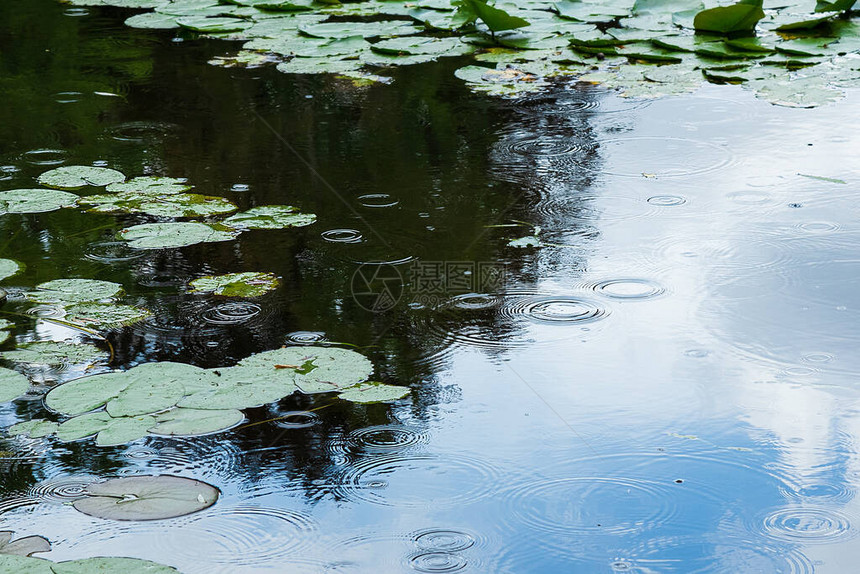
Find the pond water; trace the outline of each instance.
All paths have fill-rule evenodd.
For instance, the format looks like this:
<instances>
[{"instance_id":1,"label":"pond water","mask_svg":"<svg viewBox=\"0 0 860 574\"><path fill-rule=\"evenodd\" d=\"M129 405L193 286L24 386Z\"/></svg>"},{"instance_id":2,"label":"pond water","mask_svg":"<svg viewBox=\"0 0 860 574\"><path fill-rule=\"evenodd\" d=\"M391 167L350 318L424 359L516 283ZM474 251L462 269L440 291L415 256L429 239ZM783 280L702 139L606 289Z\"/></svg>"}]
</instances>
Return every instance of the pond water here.
<instances>
[{"instance_id":1,"label":"pond water","mask_svg":"<svg viewBox=\"0 0 860 574\"><path fill-rule=\"evenodd\" d=\"M59 165L104 165L128 174L185 177L201 193L229 198L241 207L286 203L319 216L308 228L246 232L234 241L160 251L132 251L114 239L117 230L152 218L93 214L77 210L0 217L0 256L24 261L27 270L3 283L9 292L66 276L121 282L130 302L152 310L149 320L106 333L114 352L111 369L164 360L217 368L279 346L346 342L373 360L376 380L412 387L411 396L389 404L356 405L325 395L295 395L246 413L251 424L205 437L142 439L124 447L98 447L91 441L3 438L0 466L2 529L52 540L51 560L120 555L154 560L187 572L495 572L849 572L860 555L858 488L860 245L856 94L837 104L808 111L775 107L734 86L709 86L683 97L638 102L582 86L505 103L469 93L445 62L403 69L392 85L361 88L325 77L287 76L272 69L228 70L205 64L224 45L183 35L126 29L124 10L69 8L49 0L7 0L0 5L0 187L34 188L37 175ZM222 490L217 505L184 518L119 523L87 516L65 505L96 479L137 474L172 474L203 480ZM280 276L280 289L263 297L227 300L187 293L183 287L197 276L261 270ZM27 396L2 406L2 426L44 415L40 392L82 375L75 365L30 373L36 384ZM81 337L78 332L27 314L11 299L2 309L17 326L5 350L27 341ZM530 248L509 247L510 240L532 236Z\"/></svg>"}]
</instances>

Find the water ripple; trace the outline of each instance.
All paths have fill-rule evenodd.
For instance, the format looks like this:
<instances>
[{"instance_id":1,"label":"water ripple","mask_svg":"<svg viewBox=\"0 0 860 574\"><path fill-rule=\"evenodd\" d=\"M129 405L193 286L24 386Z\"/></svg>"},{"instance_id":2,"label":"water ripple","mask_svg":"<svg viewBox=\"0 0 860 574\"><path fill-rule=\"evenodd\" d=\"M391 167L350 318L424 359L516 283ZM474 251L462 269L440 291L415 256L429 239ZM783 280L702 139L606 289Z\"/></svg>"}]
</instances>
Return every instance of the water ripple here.
<instances>
[{"instance_id":1,"label":"water ripple","mask_svg":"<svg viewBox=\"0 0 860 574\"><path fill-rule=\"evenodd\" d=\"M847 516L836 510L822 507L797 506L778 509L767 514L761 522L751 525L751 530L755 533L778 539L806 544L819 544L836 542L855 536L857 532L851 527L851 523Z\"/></svg>"}]
</instances>

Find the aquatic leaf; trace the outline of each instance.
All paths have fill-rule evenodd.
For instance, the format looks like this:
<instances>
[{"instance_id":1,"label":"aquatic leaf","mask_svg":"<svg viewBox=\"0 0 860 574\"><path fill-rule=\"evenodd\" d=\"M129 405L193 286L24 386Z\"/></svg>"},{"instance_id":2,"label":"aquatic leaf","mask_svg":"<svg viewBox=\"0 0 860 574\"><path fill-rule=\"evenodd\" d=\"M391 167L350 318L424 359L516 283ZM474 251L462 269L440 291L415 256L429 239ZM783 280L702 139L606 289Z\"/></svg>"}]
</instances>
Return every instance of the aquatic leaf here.
<instances>
[{"instance_id":1,"label":"aquatic leaf","mask_svg":"<svg viewBox=\"0 0 860 574\"><path fill-rule=\"evenodd\" d=\"M815 7L815 12L844 12L852 9L857 0L837 0L833 1L823 0L818 0Z\"/></svg>"},{"instance_id":2,"label":"aquatic leaf","mask_svg":"<svg viewBox=\"0 0 860 574\"><path fill-rule=\"evenodd\" d=\"M49 552L51 549L51 544L47 539L41 536L29 536L12 541L13 531L0 531L0 554L5 555L30 556L35 553Z\"/></svg>"},{"instance_id":3,"label":"aquatic leaf","mask_svg":"<svg viewBox=\"0 0 860 574\"><path fill-rule=\"evenodd\" d=\"M259 368L262 376L288 376L292 372L295 378L295 385L304 393L332 392L367 380L373 371L372 363L364 356L353 351L333 347L296 346L277 349L256 354L239 362L239 366ZM295 365L300 369L308 363L314 368L303 374L294 369L284 369L277 366Z\"/></svg>"},{"instance_id":4,"label":"aquatic leaf","mask_svg":"<svg viewBox=\"0 0 860 574\"><path fill-rule=\"evenodd\" d=\"M132 382L115 397L106 404L106 412L113 417L120 417L141 415L155 413L172 407L185 396L186 392L181 382L171 378L163 379L155 379L137 376L135 370L127 371L127 378Z\"/></svg>"},{"instance_id":5,"label":"aquatic leaf","mask_svg":"<svg viewBox=\"0 0 860 574\"><path fill-rule=\"evenodd\" d=\"M223 224L239 229L280 229L310 225L316 221L316 215L301 213L295 207L283 205L268 205L251 208L247 211L233 215L224 220Z\"/></svg>"},{"instance_id":6,"label":"aquatic leaf","mask_svg":"<svg viewBox=\"0 0 860 574\"><path fill-rule=\"evenodd\" d=\"M122 192L157 196L170 195L183 193L193 188L193 186L186 183L184 179L168 177L144 176L140 177L136 177L124 183L117 183L111 184L106 187L106 191L114 193L122 193Z\"/></svg>"},{"instance_id":7,"label":"aquatic leaf","mask_svg":"<svg viewBox=\"0 0 860 574\"><path fill-rule=\"evenodd\" d=\"M826 16L799 20L783 24L773 29L778 32L788 32L796 30L810 30L829 23L836 14L831 14Z\"/></svg>"},{"instance_id":8,"label":"aquatic leaf","mask_svg":"<svg viewBox=\"0 0 860 574\"><path fill-rule=\"evenodd\" d=\"M41 184L50 187L62 189L76 189L88 186L102 187L110 184L125 181L125 175L118 171L109 168L86 166L63 166L41 174L37 180Z\"/></svg>"},{"instance_id":9,"label":"aquatic leaf","mask_svg":"<svg viewBox=\"0 0 860 574\"><path fill-rule=\"evenodd\" d=\"M107 413L100 411L98 412L86 413L68 420L59 425L57 429L57 437L64 442L73 441L88 437L93 436L110 426L112 419Z\"/></svg>"},{"instance_id":10,"label":"aquatic leaf","mask_svg":"<svg viewBox=\"0 0 860 574\"><path fill-rule=\"evenodd\" d=\"M54 211L66 207L74 206L78 199L77 195L65 191L46 189L18 189L0 192L0 215L7 213L40 213Z\"/></svg>"},{"instance_id":11,"label":"aquatic leaf","mask_svg":"<svg viewBox=\"0 0 860 574\"><path fill-rule=\"evenodd\" d=\"M394 55L417 55L422 54L445 55L462 55L473 52L475 48L463 42L458 38L436 38L413 36L414 37L395 38L381 41L372 45L371 49L376 52Z\"/></svg>"},{"instance_id":12,"label":"aquatic leaf","mask_svg":"<svg viewBox=\"0 0 860 574\"><path fill-rule=\"evenodd\" d=\"M95 557L51 564L51 571L55 574L172 574L178 574L178 570L172 567L150 561L135 558L113 557Z\"/></svg>"},{"instance_id":13,"label":"aquatic leaf","mask_svg":"<svg viewBox=\"0 0 860 574\"><path fill-rule=\"evenodd\" d=\"M717 7L701 11L695 16L694 25L696 31L700 31L726 34L753 31L758 21L762 19L765 15L762 9L763 0L741 0L734 5Z\"/></svg>"},{"instance_id":14,"label":"aquatic leaf","mask_svg":"<svg viewBox=\"0 0 860 574\"><path fill-rule=\"evenodd\" d=\"M353 60L319 57L321 58L297 57L289 61L281 63L277 65L277 70L282 73L299 74L321 74L326 73L339 74L357 71L362 67L363 63L357 60Z\"/></svg>"},{"instance_id":15,"label":"aquatic leaf","mask_svg":"<svg viewBox=\"0 0 860 574\"><path fill-rule=\"evenodd\" d=\"M56 574L52 568L55 564L47 560L39 558L11 555L4 555L0 554L0 572L11 574Z\"/></svg>"},{"instance_id":16,"label":"aquatic leaf","mask_svg":"<svg viewBox=\"0 0 860 574\"><path fill-rule=\"evenodd\" d=\"M212 387L188 395L176 404L180 407L194 409L241 409L257 407L280 400L296 391L295 372L291 370L277 370L261 367L237 366L211 370L218 375L212 379Z\"/></svg>"},{"instance_id":17,"label":"aquatic leaf","mask_svg":"<svg viewBox=\"0 0 860 574\"><path fill-rule=\"evenodd\" d=\"M58 366L69 365L80 365L91 366L108 360L109 354L94 345L47 341L20 344L16 350L0 352L0 357L12 362L36 365Z\"/></svg>"},{"instance_id":18,"label":"aquatic leaf","mask_svg":"<svg viewBox=\"0 0 860 574\"><path fill-rule=\"evenodd\" d=\"M232 202L222 197L183 193L156 197L133 194L122 194L112 197L103 196L98 199L105 199L104 203L113 206L112 211L120 211L130 213L144 213L159 217L184 218L209 217L219 215L224 215L234 212L239 208ZM94 198L88 198L87 203L92 203Z\"/></svg>"},{"instance_id":19,"label":"aquatic leaf","mask_svg":"<svg viewBox=\"0 0 860 574\"><path fill-rule=\"evenodd\" d=\"M58 423L44 419L33 419L29 421L24 421L11 426L7 429L7 433L11 436L21 435L33 438L41 438L52 435L57 431Z\"/></svg>"},{"instance_id":20,"label":"aquatic leaf","mask_svg":"<svg viewBox=\"0 0 860 574\"><path fill-rule=\"evenodd\" d=\"M174 29L179 27L175 16L168 15L155 12L139 14L130 17L125 20L126 25L133 28L150 29Z\"/></svg>"},{"instance_id":21,"label":"aquatic leaf","mask_svg":"<svg viewBox=\"0 0 860 574\"><path fill-rule=\"evenodd\" d=\"M847 182L843 180L839 179L831 178L820 176L798 173L797 175L807 178L827 182L832 183L843 184L847 184Z\"/></svg>"},{"instance_id":22,"label":"aquatic leaf","mask_svg":"<svg viewBox=\"0 0 860 574\"><path fill-rule=\"evenodd\" d=\"M133 416L113 419L108 426L100 431L95 439L98 446L120 446L147 436L149 430L156 422L155 417L149 416Z\"/></svg>"},{"instance_id":23,"label":"aquatic leaf","mask_svg":"<svg viewBox=\"0 0 860 574\"><path fill-rule=\"evenodd\" d=\"M218 242L231 240L238 236L239 231L219 225L193 222L174 222L172 223L155 223L136 225L119 232L119 237L130 242L129 246L138 249L156 249L175 248L208 242Z\"/></svg>"},{"instance_id":24,"label":"aquatic leaf","mask_svg":"<svg viewBox=\"0 0 860 574\"><path fill-rule=\"evenodd\" d=\"M412 391L407 387L389 385L377 382L365 382L342 390L337 397L353 402L364 404L395 401L408 395Z\"/></svg>"},{"instance_id":25,"label":"aquatic leaf","mask_svg":"<svg viewBox=\"0 0 860 574\"><path fill-rule=\"evenodd\" d=\"M41 303L58 303L65 304L83 302L91 302L114 298L119 296L124 292L120 284L106 281L87 279L58 279L39 284L34 291L27 293L28 299Z\"/></svg>"},{"instance_id":26,"label":"aquatic leaf","mask_svg":"<svg viewBox=\"0 0 860 574\"><path fill-rule=\"evenodd\" d=\"M172 518L187 515L207 508L215 503L220 495L218 489L203 482L177 476L159 475L161 476L138 476L117 478L98 483L88 485L84 492L87 497L74 501L73 506L79 511L92 516L114 520L154 520Z\"/></svg>"},{"instance_id":27,"label":"aquatic leaf","mask_svg":"<svg viewBox=\"0 0 860 574\"><path fill-rule=\"evenodd\" d=\"M466 9L472 13L485 24L493 33L508 30L529 26L530 22L522 18L510 14L504 10L490 5L484 0L459 0L461 9Z\"/></svg>"},{"instance_id":28,"label":"aquatic leaf","mask_svg":"<svg viewBox=\"0 0 860 574\"><path fill-rule=\"evenodd\" d=\"M271 273L257 272L242 272L216 276L205 276L191 281L192 293L211 293L215 295L231 297L257 297L276 289L280 283L277 277Z\"/></svg>"},{"instance_id":29,"label":"aquatic leaf","mask_svg":"<svg viewBox=\"0 0 860 574\"><path fill-rule=\"evenodd\" d=\"M9 259L0 259L0 281L8 278L18 273L23 269L23 265L16 261Z\"/></svg>"},{"instance_id":30,"label":"aquatic leaf","mask_svg":"<svg viewBox=\"0 0 860 574\"><path fill-rule=\"evenodd\" d=\"M0 368L0 403L4 403L12 400L26 393L30 386L30 382L26 377L15 371L4 368Z\"/></svg>"},{"instance_id":31,"label":"aquatic leaf","mask_svg":"<svg viewBox=\"0 0 860 574\"><path fill-rule=\"evenodd\" d=\"M190 16L180 18L176 21L179 26L196 32L207 33L215 33L240 31L250 26L249 22L243 19L224 17Z\"/></svg>"},{"instance_id":32,"label":"aquatic leaf","mask_svg":"<svg viewBox=\"0 0 860 574\"><path fill-rule=\"evenodd\" d=\"M133 324L152 315L148 310L138 307L128 305L114 304L83 303L70 306L64 309L65 313L62 320L69 323L86 327L103 329L124 327Z\"/></svg>"},{"instance_id":33,"label":"aquatic leaf","mask_svg":"<svg viewBox=\"0 0 860 574\"><path fill-rule=\"evenodd\" d=\"M672 13L690 10L701 10L704 6L701 0L635 0L631 11L635 15Z\"/></svg>"},{"instance_id":34,"label":"aquatic leaf","mask_svg":"<svg viewBox=\"0 0 860 574\"><path fill-rule=\"evenodd\" d=\"M80 378L55 387L48 392L45 398L45 403L47 407L60 413L73 416L88 412L103 406L109 401L117 396L133 382L124 372L113 372Z\"/></svg>"},{"instance_id":35,"label":"aquatic leaf","mask_svg":"<svg viewBox=\"0 0 860 574\"><path fill-rule=\"evenodd\" d=\"M225 430L237 425L245 418L241 410L231 409L197 409L180 407L168 411L157 416L156 420L157 424L149 429L150 433L158 435L173 435L190 436L208 434Z\"/></svg>"}]
</instances>

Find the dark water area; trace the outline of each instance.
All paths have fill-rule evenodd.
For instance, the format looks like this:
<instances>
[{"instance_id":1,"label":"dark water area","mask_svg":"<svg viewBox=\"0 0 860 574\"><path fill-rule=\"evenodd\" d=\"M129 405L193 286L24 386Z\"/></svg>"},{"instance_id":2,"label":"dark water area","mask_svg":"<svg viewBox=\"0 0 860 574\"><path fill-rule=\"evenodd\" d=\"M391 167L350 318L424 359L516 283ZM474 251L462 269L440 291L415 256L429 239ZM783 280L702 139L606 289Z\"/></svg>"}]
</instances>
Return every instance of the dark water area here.
<instances>
[{"instance_id":1,"label":"dark water area","mask_svg":"<svg viewBox=\"0 0 860 574\"><path fill-rule=\"evenodd\" d=\"M851 572L860 553L858 422L860 231L856 190L859 178L856 93L839 104L809 111L774 107L733 86L707 86L693 95L650 101L627 100L585 85L505 103L472 94L451 73L456 63L422 65L396 72L393 85L360 88L341 80L206 65L225 43L172 32L147 32L123 26L128 10L71 8L48 0L3 0L0 14L0 190L34 187L37 175L58 165L104 165L128 174L186 177L198 193L225 197L245 207L287 203L319 217L309 228L246 232L234 241L160 251L133 251L114 238L117 230L151 219L63 210L41 214L0 216L0 256L25 262L27 270L3 283L9 294L54 278L79 277L120 282L129 302L152 310L151 319L106 334L115 352L110 369L167 360L207 367L228 366L256 352L294 344L347 343L374 360L376 380L412 387L412 394L394 404L356 405L324 395L296 395L246 413L251 424L207 437L146 438L124 447L97 448L91 440L0 438L0 514L4 530L49 537L54 561L104 555L152 559L187 572L431 572L534 573L580 572ZM217 505L188 517L148 522L113 522L83 515L64 505L95 479L135 474L174 474L203 480L222 489ZM199 276L242 271L271 271L283 280L278 291L255 299L226 300L186 293L186 284ZM72 366L35 373L36 390L0 409L2 426L44 415L40 391L83 374ZM25 310L13 297L1 309L16 325L14 343L82 336ZM542 246L522 249L507 245L535 228Z\"/></svg>"}]
</instances>

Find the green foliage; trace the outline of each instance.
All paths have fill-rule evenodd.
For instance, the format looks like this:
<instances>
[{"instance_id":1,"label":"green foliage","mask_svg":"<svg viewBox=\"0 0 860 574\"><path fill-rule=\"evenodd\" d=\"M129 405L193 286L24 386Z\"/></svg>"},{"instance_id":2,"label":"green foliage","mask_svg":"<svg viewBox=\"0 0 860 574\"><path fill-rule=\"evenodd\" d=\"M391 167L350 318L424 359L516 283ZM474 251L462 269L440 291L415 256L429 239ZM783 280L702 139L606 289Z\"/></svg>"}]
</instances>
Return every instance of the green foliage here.
<instances>
[{"instance_id":1,"label":"green foliage","mask_svg":"<svg viewBox=\"0 0 860 574\"><path fill-rule=\"evenodd\" d=\"M505 11L489 4L484 0L458 0L455 4L466 18L468 20L480 19L489 29L493 33L525 27L531 24L523 18L517 16L513 16Z\"/></svg>"},{"instance_id":2,"label":"green foliage","mask_svg":"<svg viewBox=\"0 0 860 574\"><path fill-rule=\"evenodd\" d=\"M765 17L762 7L764 0L740 0L737 4L703 10L696 15L694 21L695 30L699 31L723 34L728 34L753 31L758 21Z\"/></svg>"}]
</instances>

